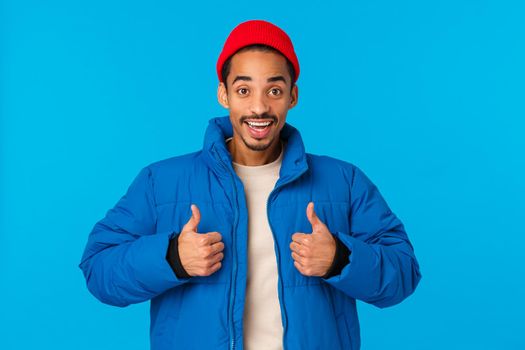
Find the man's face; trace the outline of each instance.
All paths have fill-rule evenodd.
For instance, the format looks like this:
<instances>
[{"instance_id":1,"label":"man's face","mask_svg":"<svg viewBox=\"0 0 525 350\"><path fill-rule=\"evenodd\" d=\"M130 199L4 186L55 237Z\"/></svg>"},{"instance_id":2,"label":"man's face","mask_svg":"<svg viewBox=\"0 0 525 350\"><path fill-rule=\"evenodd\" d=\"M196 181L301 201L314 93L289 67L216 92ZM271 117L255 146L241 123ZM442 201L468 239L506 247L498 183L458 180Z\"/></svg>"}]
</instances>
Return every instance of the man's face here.
<instances>
[{"instance_id":1,"label":"man's face","mask_svg":"<svg viewBox=\"0 0 525 350\"><path fill-rule=\"evenodd\" d=\"M291 78L287 66L285 57L277 53L250 50L235 54L231 60L230 72L226 80L227 88L221 82L218 89L218 99L220 104L229 110L230 118L234 132L234 137L239 137L247 148L254 151L263 151L269 148L273 143L278 142L280 132L285 123L288 110L296 105L298 92L296 85L291 90Z\"/></svg>"}]
</instances>

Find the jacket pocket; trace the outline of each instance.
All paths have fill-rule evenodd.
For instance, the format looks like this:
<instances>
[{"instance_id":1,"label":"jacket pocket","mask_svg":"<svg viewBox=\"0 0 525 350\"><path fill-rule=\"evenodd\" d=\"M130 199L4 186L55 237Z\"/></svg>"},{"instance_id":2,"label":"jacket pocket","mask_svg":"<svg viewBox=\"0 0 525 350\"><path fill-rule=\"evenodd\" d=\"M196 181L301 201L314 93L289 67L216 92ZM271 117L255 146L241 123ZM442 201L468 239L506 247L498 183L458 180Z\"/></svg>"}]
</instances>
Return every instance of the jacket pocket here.
<instances>
[{"instance_id":1,"label":"jacket pocket","mask_svg":"<svg viewBox=\"0 0 525 350\"><path fill-rule=\"evenodd\" d=\"M343 313L336 317L337 326L339 335L340 342L343 350L344 349L353 349L351 341L350 334L348 330L345 314Z\"/></svg>"}]
</instances>

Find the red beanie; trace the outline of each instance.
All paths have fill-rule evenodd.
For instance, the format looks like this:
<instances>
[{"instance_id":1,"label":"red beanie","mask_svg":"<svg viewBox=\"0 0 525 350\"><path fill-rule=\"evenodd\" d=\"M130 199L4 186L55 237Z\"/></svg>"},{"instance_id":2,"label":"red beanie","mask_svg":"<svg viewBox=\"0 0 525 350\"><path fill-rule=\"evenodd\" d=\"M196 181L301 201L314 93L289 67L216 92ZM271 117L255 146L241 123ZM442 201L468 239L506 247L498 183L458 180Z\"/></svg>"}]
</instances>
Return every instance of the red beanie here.
<instances>
[{"instance_id":1,"label":"red beanie","mask_svg":"<svg viewBox=\"0 0 525 350\"><path fill-rule=\"evenodd\" d=\"M275 49L284 55L293 65L295 72L295 77L294 84L299 75L299 63L289 36L281 29L275 25L269 22L261 20L250 20L240 24L232 30L225 43L217 62L217 72L219 81L223 82L221 74L222 67L226 60L241 48L254 44L262 44L267 45Z\"/></svg>"}]
</instances>

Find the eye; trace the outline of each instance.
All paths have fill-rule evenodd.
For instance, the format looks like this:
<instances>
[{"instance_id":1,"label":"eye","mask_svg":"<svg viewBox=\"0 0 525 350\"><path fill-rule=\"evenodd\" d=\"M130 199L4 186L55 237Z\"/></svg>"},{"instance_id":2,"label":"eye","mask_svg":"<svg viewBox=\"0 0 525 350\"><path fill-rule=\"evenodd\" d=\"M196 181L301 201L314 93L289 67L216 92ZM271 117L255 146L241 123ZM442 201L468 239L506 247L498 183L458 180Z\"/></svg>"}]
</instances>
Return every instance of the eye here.
<instances>
[{"instance_id":1,"label":"eye","mask_svg":"<svg viewBox=\"0 0 525 350\"><path fill-rule=\"evenodd\" d=\"M269 93L274 96L278 96L282 94L282 90L278 88L274 88L270 89Z\"/></svg>"},{"instance_id":2,"label":"eye","mask_svg":"<svg viewBox=\"0 0 525 350\"><path fill-rule=\"evenodd\" d=\"M239 88L238 90L237 88L237 93L240 95L246 95L248 93L248 89L246 88Z\"/></svg>"}]
</instances>

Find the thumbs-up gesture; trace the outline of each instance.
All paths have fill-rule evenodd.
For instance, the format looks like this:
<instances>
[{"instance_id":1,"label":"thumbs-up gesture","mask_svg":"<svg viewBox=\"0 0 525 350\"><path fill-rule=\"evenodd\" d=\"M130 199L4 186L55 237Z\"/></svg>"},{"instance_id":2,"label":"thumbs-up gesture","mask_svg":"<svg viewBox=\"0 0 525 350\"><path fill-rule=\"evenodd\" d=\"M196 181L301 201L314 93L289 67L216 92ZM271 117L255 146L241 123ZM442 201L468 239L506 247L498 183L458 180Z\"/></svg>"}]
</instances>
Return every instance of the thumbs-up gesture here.
<instances>
[{"instance_id":1,"label":"thumbs-up gesture","mask_svg":"<svg viewBox=\"0 0 525 350\"><path fill-rule=\"evenodd\" d=\"M221 262L224 256L222 252L225 244L221 242L222 238L220 232L197 233L197 230L201 217L200 211L196 205L192 204L191 207L192 215L188 221L184 226L178 238L178 247L181 263L186 272L191 276L208 276L216 272L221 266Z\"/></svg>"},{"instance_id":2,"label":"thumbs-up gesture","mask_svg":"<svg viewBox=\"0 0 525 350\"><path fill-rule=\"evenodd\" d=\"M336 242L333 236L324 223L319 219L314 210L314 203L310 202L307 207L306 212L307 217L312 227L312 234L298 233L294 233L290 244L291 254L294 261L294 265L300 273L306 276L322 276L326 274L331 266L336 252Z\"/></svg>"}]
</instances>

